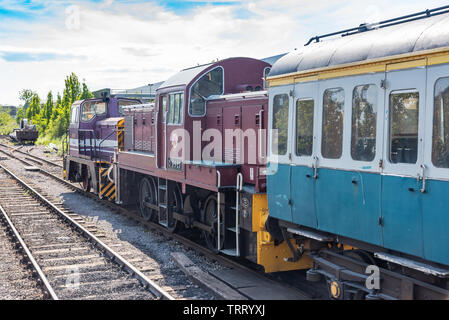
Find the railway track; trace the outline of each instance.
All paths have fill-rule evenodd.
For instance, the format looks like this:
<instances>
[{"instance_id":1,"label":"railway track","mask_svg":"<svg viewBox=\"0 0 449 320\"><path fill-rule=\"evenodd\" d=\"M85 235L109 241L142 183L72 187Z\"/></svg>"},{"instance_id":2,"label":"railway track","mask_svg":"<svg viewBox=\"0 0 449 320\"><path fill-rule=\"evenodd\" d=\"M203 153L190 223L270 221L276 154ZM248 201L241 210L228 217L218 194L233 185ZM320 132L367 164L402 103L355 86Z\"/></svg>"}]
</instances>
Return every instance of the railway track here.
<instances>
[{"instance_id":1,"label":"railway track","mask_svg":"<svg viewBox=\"0 0 449 320\"><path fill-rule=\"evenodd\" d=\"M24 156L26 160L30 161L41 166L45 165L44 164L50 168L59 169L57 170L62 169L62 165L59 164L54 161L49 160L32 154L29 148L27 151L23 151L22 152L21 147L12 148L12 147L2 143L0 143L1 147L9 149L12 152L18 153Z\"/></svg>"},{"instance_id":2,"label":"railway track","mask_svg":"<svg viewBox=\"0 0 449 320\"><path fill-rule=\"evenodd\" d=\"M0 200L3 215L20 239L22 244L26 250L28 258L33 261L47 292L54 299L164 299L173 300L174 298L153 281L148 278L124 258L103 242L95 235L57 207L55 203L50 201L4 166L0 164L0 189L1 193Z\"/></svg>"},{"instance_id":3,"label":"railway track","mask_svg":"<svg viewBox=\"0 0 449 320\"><path fill-rule=\"evenodd\" d=\"M155 231L163 235L169 239L174 239L180 242L184 246L191 249L213 261L216 261L226 267L240 269L264 279L269 279L276 283L280 283L288 287L285 277L279 277L263 274L252 265L238 259L235 259L218 254L199 244L193 240L183 235L175 233L171 233L162 226L153 222L144 220L140 215L137 210L122 207L116 204L106 200L99 199L97 195L85 191L76 185L65 180L53 173L40 167L38 172L45 175L72 190L82 195L90 198L111 210L140 224L151 231ZM307 299L311 299L319 297L322 298L322 292L312 292L310 287L307 283L303 289L298 289L295 285L295 289L302 293ZM14 155L10 152L0 149L1 152L20 161L25 165L30 166L32 164ZM11 147L0 144L3 147L7 147L11 151Z\"/></svg>"},{"instance_id":4,"label":"railway track","mask_svg":"<svg viewBox=\"0 0 449 320\"><path fill-rule=\"evenodd\" d=\"M55 299L56 297L53 291L41 269L37 264L23 240L4 210L0 205L0 298L10 300L39 300L47 298L51 298Z\"/></svg>"}]
</instances>

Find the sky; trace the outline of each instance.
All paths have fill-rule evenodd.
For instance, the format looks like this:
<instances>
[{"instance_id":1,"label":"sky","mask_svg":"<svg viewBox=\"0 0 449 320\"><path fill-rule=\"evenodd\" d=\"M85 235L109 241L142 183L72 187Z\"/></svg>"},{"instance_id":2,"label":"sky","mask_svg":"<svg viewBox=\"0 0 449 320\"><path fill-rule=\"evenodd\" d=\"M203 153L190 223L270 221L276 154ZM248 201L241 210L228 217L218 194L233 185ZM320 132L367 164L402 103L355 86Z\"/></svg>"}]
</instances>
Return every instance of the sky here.
<instances>
[{"instance_id":1,"label":"sky","mask_svg":"<svg viewBox=\"0 0 449 320\"><path fill-rule=\"evenodd\" d=\"M182 69L218 59L240 56L263 58L291 51L305 44L310 37L356 26L433 8L448 5L448 1L430 0L332 0L223 0L217 1L195 0L190 1L164 0L81 0L77 1L59 0L0 0L0 104L20 105L19 92L23 89L33 89L44 99L49 91L62 93L65 77L73 72L93 90L105 88L122 89L137 87L165 80Z\"/></svg>"}]
</instances>

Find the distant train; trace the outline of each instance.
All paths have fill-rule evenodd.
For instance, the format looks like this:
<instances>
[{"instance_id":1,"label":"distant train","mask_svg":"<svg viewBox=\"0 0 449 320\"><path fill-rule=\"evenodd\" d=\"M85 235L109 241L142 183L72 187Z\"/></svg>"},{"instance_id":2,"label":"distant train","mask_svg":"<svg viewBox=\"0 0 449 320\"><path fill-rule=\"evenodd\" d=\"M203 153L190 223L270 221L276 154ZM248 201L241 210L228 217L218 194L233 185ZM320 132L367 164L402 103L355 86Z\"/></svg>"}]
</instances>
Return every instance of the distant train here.
<instances>
[{"instance_id":1,"label":"distant train","mask_svg":"<svg viewBox=\"0 0 449 320\"><path fill-rule=\"evenodd\" d=\"M10 134L10 138L15 141L22 143L29 142L33 143L37 140L39 135L36 126L32 124L32 121L27 119L22 119L20 122L20 128L18 128L14 129L12 133Z\"/></svg>"},{"instance_id":2,"label":"distant train","mask_svg":"<svg viewBox=\"0 0 449 320\"><path fill-rule=\"evenodd\" d=\"M327 36L312 38L308 45L285 56L271 66L263 61L246 58L233 58L184 70L168 80L158 89L155 104L143 104L139 101L113 96L76 102L73 106L69 135L69 149L64 162L64 178L82 183L86 191L91 189L101 197L125 205L138 204L142 217L159 222L174 233L179 227L200 229L208 248L229 255L243 257L262 265L267 272L307 269L308 281L321 281L324 277L333 299L449 299L449 217L447 213L449 186L449 6L343 31L341 38L320 41Z\"/></svg>"}]
</instances>

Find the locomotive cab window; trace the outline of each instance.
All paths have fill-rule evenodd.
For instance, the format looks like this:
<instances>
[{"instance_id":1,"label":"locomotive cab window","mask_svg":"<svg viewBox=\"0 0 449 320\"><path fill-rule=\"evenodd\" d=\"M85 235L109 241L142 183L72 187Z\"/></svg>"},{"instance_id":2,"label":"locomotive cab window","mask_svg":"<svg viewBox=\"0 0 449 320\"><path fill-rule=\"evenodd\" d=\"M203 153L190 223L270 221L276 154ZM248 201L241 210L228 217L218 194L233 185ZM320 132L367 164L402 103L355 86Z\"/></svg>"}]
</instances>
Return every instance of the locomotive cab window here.
<instances>
[{"instance_id":1,"label":"locomotive cab window","mask_svg":"<svg viewBox=\"0 0 449 320\"><path fill-rule=\"evenodd\" d=\"M176 93L174 94L170 94L169 97L168 121L169 124L172 124L177 125L182 123L183 108L184 94L182 93Z\"/></svg>"},{"instance_id":2,"label":"locomotive cab window","mask_svg":"<svg viewBox=\"0 0 449 320\"><path fill-rule=\"evenodd\" d=\"M342 155L343 131L344 108L345 100L344 88L334 88L325 90L323 97L323 112L322 135L322 157L330 159L339 159Z\"/></svg>"},{"instance_id":3,"label":"locomotive cab window","mask_svg":"<svg viewBox=\"0 0 449 320\"><path fill-rule=\"evenodd\" d=\"M413 164L417 162L418 148L418 134L419 112L419 93L414 90L410 90L406 91L398 91L390 93L390 163L400 163Z\"/></svg>"},{"instance_id":4,"label":"locomotive cab window","mask_svg":"<svg viewBox=\"0 0 449 320\"><path fill-rule=\"evenodd\" d=\"M79 106L77 105L75 106L73 106L71 112L71 123L74 124L78 123L79 121Z\"/></svg>"},{"instance_id":5,"label":"locomotive cab window","mask_svg":"<svg viewBox=\"0 0 449 320\"><path fill-rule=\"evenodd\" d=\"M369 162L374 160L376 151L376 137L377 115L377 89L375 85L362 85L355 87L353 94L352 125L351 150L351 155L353 160L360 161L365 161Z\"/></svg>"},{"instance_id":6,"label":"locomotive cab window","mask_svg":"<svg viewBox=\"0 0 449 320\"><path fill-rule=\"evenodd\" d=\"M82 118L81 116L82 121L88 122L88 121L92 120L95 116L103 114L107 113L106 112L106 103L104 102L97 101L94 101L90 102L85 102L82 106Z\"/></svg>"},{"instance_id":7,"label":"locomotive cab window","mask_svg":"<svg viewBox=\"0 0 449 320\"><path fill-rule=\"evenodd\" d=\"M297 100L296 109L296 156L311 156L313 149L313 135L314 113L314 100L310 99Z\"/></svg>"},{"instance_id":8,"label":"locomotive cab window","mask_svg":"<svg viewBox=\"0 0 449 320\"><path fill-rule=\"evenodd\" d=\"M288 129L289 105L289 96L286 94L282 94L274 96L273 107L273 129L277 131L277 135L273 133L272 149L272 153L278 155L286 155L287 151Z\"/></svg>"},{"instance_id":9,"label":"locomotive cab window","mask_svg":"<svg viewBox=\"0 0 449 320\"><path fill-rule=\"evenodd\" d=\"M167 96L163 96L161 99L162 111L161 110L162 114L162 123L165 123L166 121L167 105Z\"/></svg>"},{"instance_id":10,"label":"locomotive cab window","mask_svg":"<svg viewBox=\"0 0 449 320\"><path fill-rule=\"evenodd\" d=\"M438 79L435 85L434 98L433 136L432 153L432 162L435 167L442 168L449 168L449 77Z\"/></svg>"},{"instance_id":11,"label":"locomotive cab window","mask_svg":"<svg viewBox=\"0 0 449 320\"><path fill-rule=\"evenodd\" d=\"M206 100L211 96L216 95L220 95L224 93L224 73L222 67L217 67L219 68L214 69L201 77L191 88L190 93L189 115L194 116L203 116L206 111Z\"/></svg>"}]
</instances>

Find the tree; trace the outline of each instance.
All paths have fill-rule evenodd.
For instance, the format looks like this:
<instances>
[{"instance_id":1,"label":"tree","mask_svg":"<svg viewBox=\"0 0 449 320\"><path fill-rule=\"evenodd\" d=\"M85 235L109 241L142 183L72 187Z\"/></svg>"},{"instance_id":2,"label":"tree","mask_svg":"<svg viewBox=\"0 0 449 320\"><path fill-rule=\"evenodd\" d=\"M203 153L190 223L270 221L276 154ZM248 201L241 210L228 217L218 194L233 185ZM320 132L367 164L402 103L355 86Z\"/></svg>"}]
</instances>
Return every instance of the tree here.
<instances>
[{"instance_id":1,"label":"tree","mask_svg":"<svg viewBox=\"0 0 449 320\"><path fill-rule=\"evenodd\" d=\"M25 115L24 108L18 108L16 116L16 123L19 124L20 124L21 120L23 119Z\"/></svg>"},{"instance_id":2,"label":"tree","mask_svg":"<svg viewBox=\"0 0 449 320\"><path fill-rule=\"evenodd\" d=\"M79 99L82 93L80 83L77 77L74 73L72 73L66 78L65 83L65 88L64 93L67 94L67 98L69 99L70 103L72 103Z\"/></svg>"},{"instance_id":3,"label":"tree","mask_svg":"<svg viewBox=\"0 0 449 320\"><path fill-rule=\"evenodd\" d=\"M26 111L29 106L30 103L32 98L35 93L32 90L28 89L23 89L19 94L19 99L23 101L24 101L24 111Z\"/></svg>"},{"instance_id":4,"label":"tree","mask_svg":"<svg viewBox=\"0 0 449 320\"><path fill-rule=\"evenodd\" d=\"M20 98L25 102L26 108L18 109L17 119L18 123L25 117L31 120L37 125L40 135L55 140L59 140L67 131L70 121L70 117L71 105L76 101L80 99L87 99L93 97L83 79L82 85L75 74L71 73L65 80L65 87L61 95L58 91L55 103L52 91L47 94L46 104L42 104L38 94L28 89L20 91Z\"/></svg>"},{"instance_id":5,"label":"tree","mask_svg":"<svg viewBox=\"0 0 449 320\"><path fill-rule=\"evenodd\" d=\"M89 90L85 82L83 82L82 87L82 94L80 99L83 100L93 98L94 96Z\"/></svg>"},{"instance_id":6,"label":"tree","mask_svg":"<svg viewBox=\"0 0 449 320\"><path fill-rule=\"evenodd\" d=\"M54 105L52 92L50 91L47 96L47 101L44 106L42 115L45 120L46 124L47 125L52 117Z\"/></svg>"},{"instance_id":7,"label":"tree","mask_svg":"<svg viewBox=\"0 0 449 320\"><path fill-rule=\"evenodd\" d=\"M41 102L39 97L37 93L34 93L29 104L29 106L27 110L25 111L27 120L28 119L32 119L31 120L37 115L39 115L41 107Z\"/></svg>"}]
</instances>

